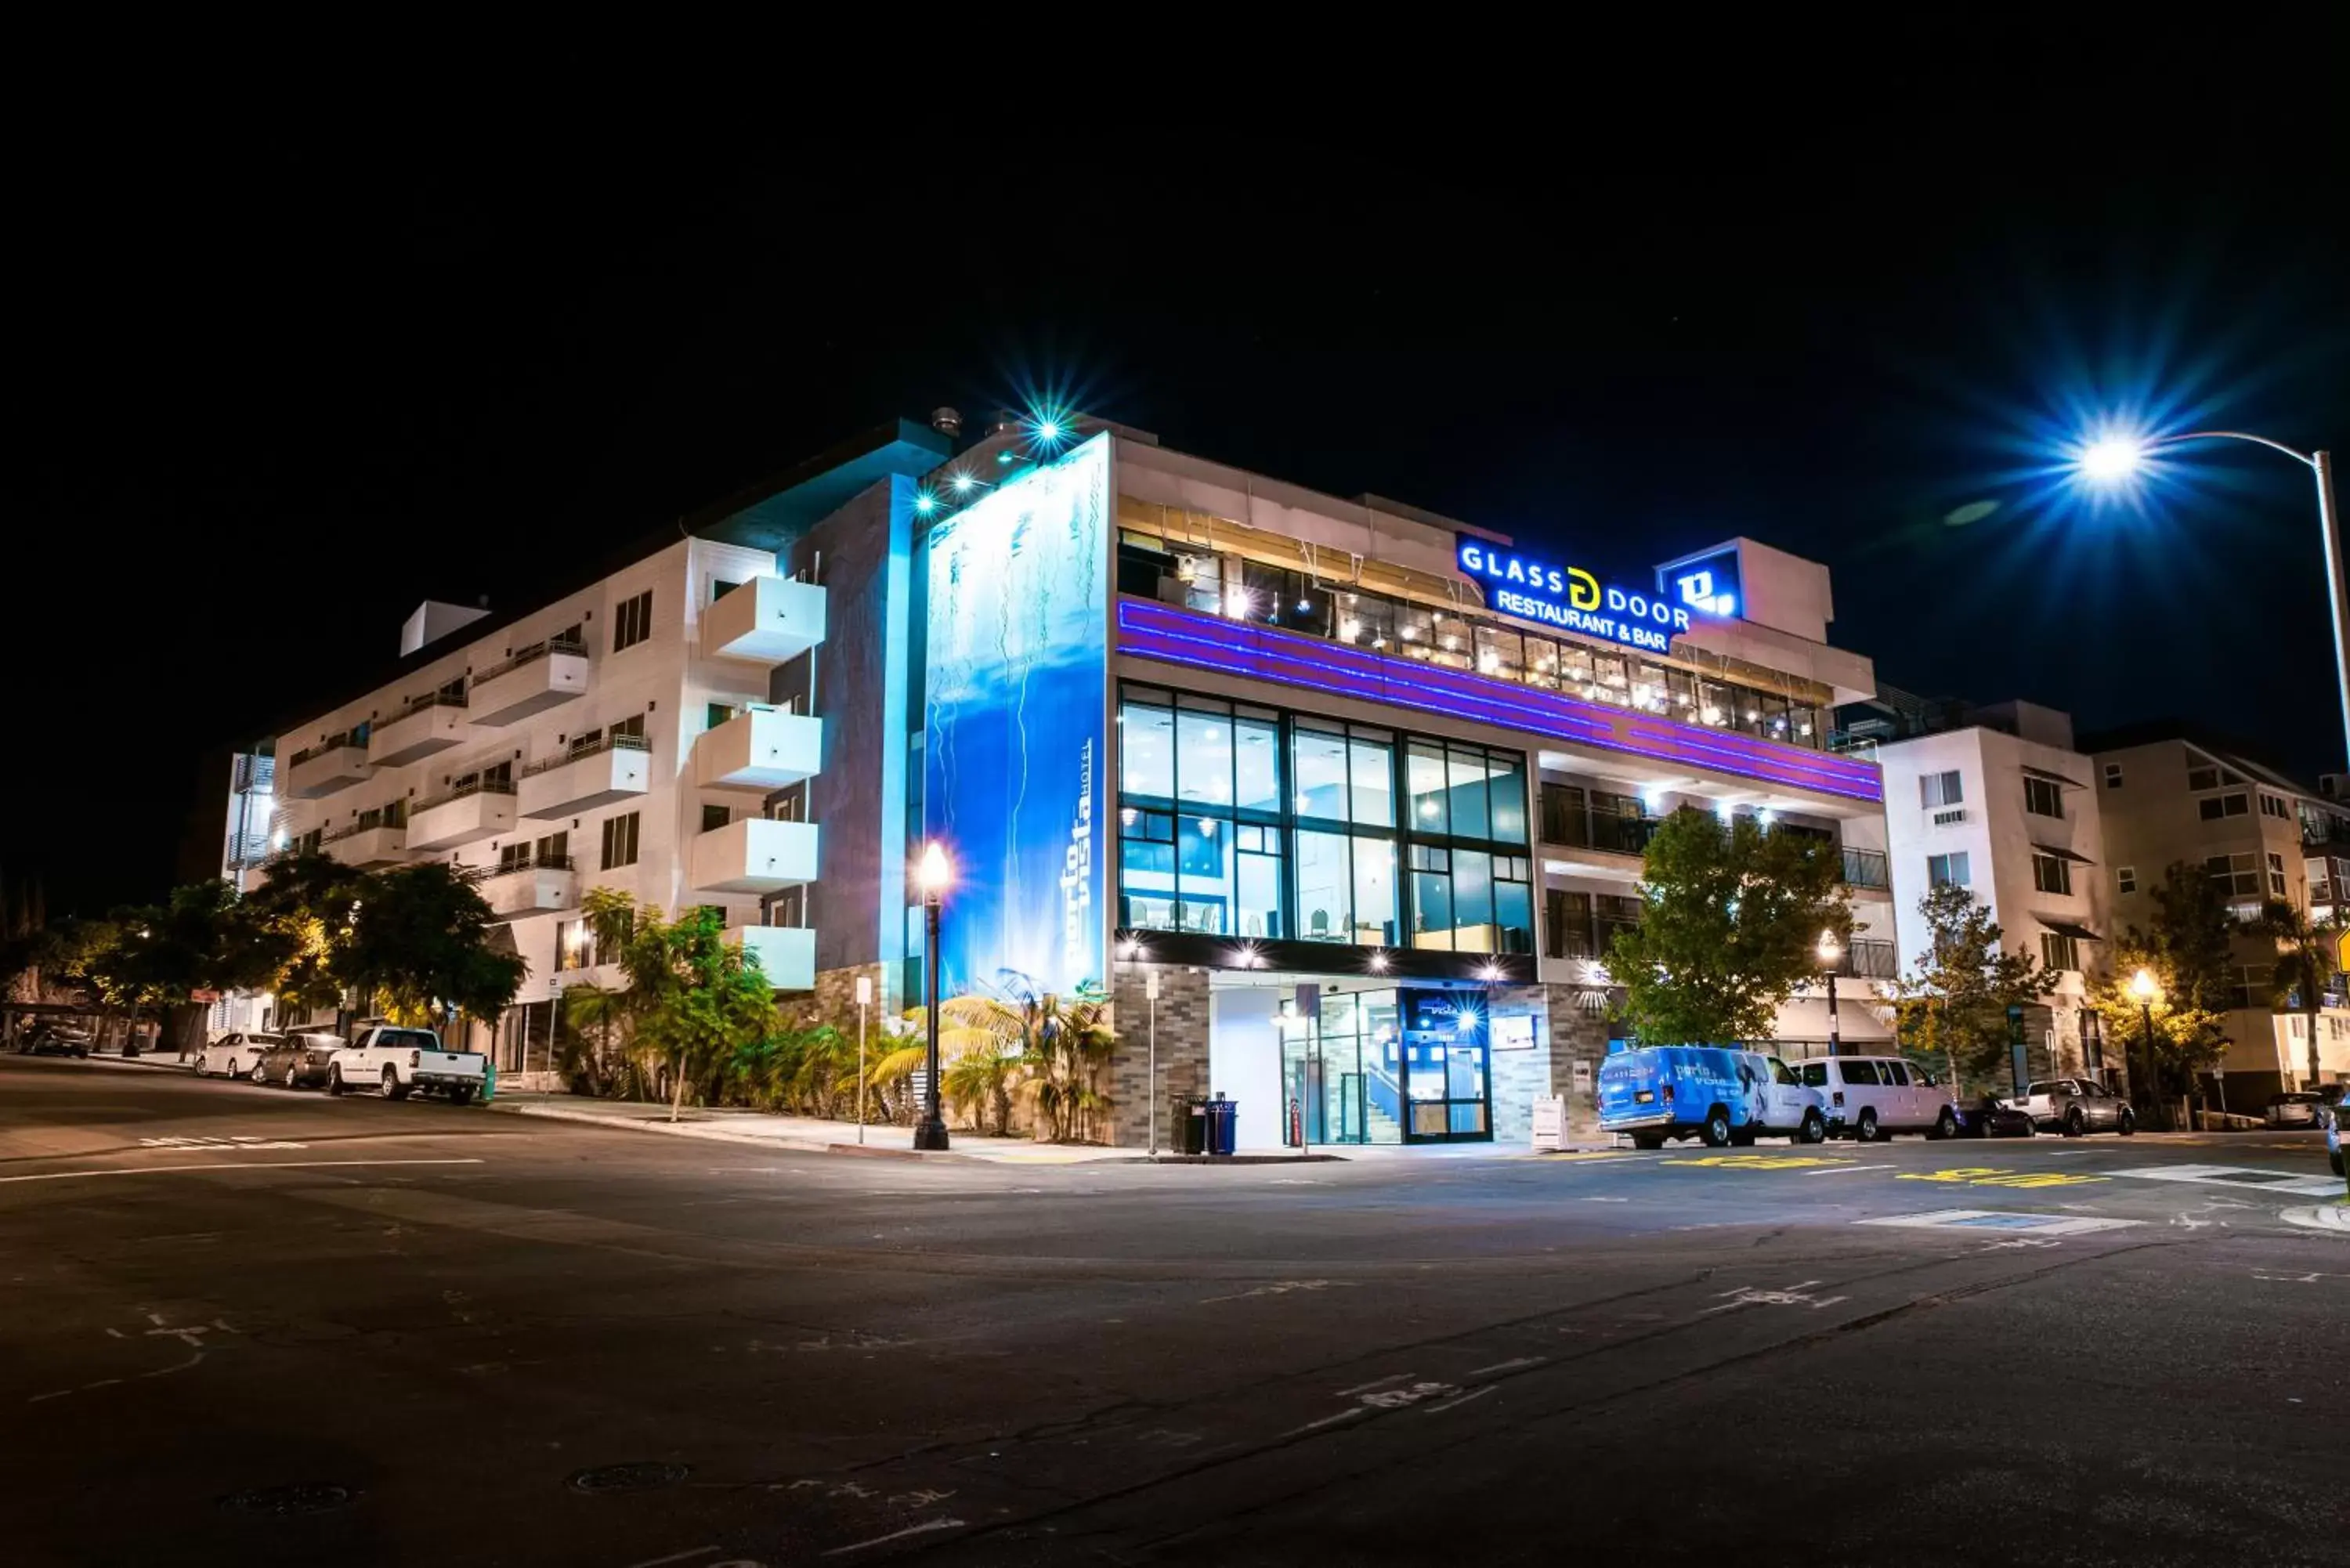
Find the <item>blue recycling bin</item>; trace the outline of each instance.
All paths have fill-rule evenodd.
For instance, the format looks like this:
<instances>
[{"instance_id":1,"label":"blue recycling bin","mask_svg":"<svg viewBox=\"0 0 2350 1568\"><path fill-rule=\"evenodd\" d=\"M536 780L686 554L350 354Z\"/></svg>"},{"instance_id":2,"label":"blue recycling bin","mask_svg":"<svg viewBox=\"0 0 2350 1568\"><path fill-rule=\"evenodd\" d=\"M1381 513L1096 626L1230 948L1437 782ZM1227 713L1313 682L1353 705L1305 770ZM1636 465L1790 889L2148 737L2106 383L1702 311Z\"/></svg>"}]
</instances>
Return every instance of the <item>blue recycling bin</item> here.
<instances>
[{"instance_id":1,"label":"blue recycling bin","mask_svg":"<svg viewBox=\"0 0 2350 1568\"><path fill-rule=\"evenodd\" d=\"M1225 1099L1220 1096L1206 1105L1208 1126L1207 1152L1213 1156L1232 1157L1236 1151L1237 1102Z\"/></svg>"}]
</instances>

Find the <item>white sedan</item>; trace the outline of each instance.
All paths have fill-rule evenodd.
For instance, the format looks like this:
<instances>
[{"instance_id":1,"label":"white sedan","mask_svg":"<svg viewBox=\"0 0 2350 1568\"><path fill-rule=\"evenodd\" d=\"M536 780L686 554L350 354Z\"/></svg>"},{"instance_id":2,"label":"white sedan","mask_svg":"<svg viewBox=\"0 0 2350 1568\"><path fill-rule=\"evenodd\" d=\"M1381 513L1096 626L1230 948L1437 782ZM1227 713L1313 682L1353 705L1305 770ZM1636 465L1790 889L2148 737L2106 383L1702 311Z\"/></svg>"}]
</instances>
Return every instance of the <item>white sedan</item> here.
<instances>
[{"instance_id":1,"label":"white sedan","mask_svg":"<svg viewBox=\"0 0 2350 1568\"><path fill-rule=\"evenodd\" d=\"M235 1079L250 1078L262 1054L283 1041L279 1034L230 1031L207 1044L194 1062L194 1072L199 1075L222 1075Z\"/></svg>"}]
</instances>

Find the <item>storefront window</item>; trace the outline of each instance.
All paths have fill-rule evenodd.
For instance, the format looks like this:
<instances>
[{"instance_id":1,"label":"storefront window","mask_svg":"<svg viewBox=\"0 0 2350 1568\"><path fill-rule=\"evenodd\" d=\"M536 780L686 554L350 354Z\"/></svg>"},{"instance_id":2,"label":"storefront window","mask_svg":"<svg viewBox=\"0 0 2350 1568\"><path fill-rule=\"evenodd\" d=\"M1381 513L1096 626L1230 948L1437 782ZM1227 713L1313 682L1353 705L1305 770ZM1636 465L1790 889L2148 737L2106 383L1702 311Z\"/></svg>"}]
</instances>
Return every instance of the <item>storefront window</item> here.
<instances>
[{"instance_id":1,"label":"storefront window","mask_svg":"<svg viewBox=\"0 0 2350 1568\"><path fill-rule=\"evenodd\" d=\"M1394 824L1393 742L1390 732L1357 727L1351 732L1349 742L1352 820L1358 826L1393 827Z\"/></svg>"},{"instance_id":2,"label":"storefront window","mask_svg":"<svg viewBox=\"0 0 2350 1568\"><path fill-rule=\"evenodd\" d=\"M1492 753L1487 754L1491 772L1491 838L1497 843L1525 845L1528 841L1526 774L1523 759L1515 754Z\"/></svg>"},{"instance_id":3,"label":"storefront window","mask_svg":"<svg viewBox=\"0 0 2350 1568\"><path fill-rule=\"evenodd\" d=\"M1120 809L1120 923L1128 928L1176 929L1177 895L1174 819L1170 814L1144 811L1130 805Z\"/></svg>"},{"instance_id":4,"label":"storefront window","mask_svg":"<svg viewBox=\"0 0 2350 1568\"><path fill-rule=\"evenodd\" d=\"M1247 938L1277 939L1286 935L1282 919L1281 831L1276 827L1240 823L1232 828L1234 845L1233 857L1236 921L1233 933Z\"/></svg>"},{"instance_id":5,"label":"storefront window","mask_svg":"<svg viewBox=\"0 0 2350 1568\"><path fill-rule=\"evenodd\" d=\"M1279 814L1281 808L1279 774L1279 736L1277 716L1264 711L1241 708L1233 720L1234 804L1241 813Z\"/></svg>"},{"instance_id":6,"label":"storefront window","mask_svg":"<svg viewBox=\"0 0 2350 1568\"><path fill-rule=\"evenodd\" d=\"M1450 786L1451 834L1460 837L1484 839L1492 837L1488 807L1487 772L1483 753L1453 748L1448 753L1448 771Z\"/></svg>"},{"instance_id":7,"label":"storefront window","mask_svg":"<svg viewBox=\"0 0 2350 1568\"><path fill-rule=\"evenodd\" d=\"M1349 940L1351 875L1348 838L1345 835L1300 830L1295 833L1300 934L1307 940L1343 941Z\"/></svg>"},{"instance_id":8,"label":"storefront window","mask_svg":"<svg viewBox=\"0 0 2350 1568\"><path fill-rule=\"evenodd\" d=\"M1412 945L1418 948L1452 950L1454 940L1451 891L1451 858L1450 850L1418 844L1411 848L1412 887L1415 923Z\"/></svg>"},{"instance_id":9,"label":"storefront window","mask_svg":"<svg viewBox=\"0 0 2350 1568\"><path fill-rule=\"evenodd\" d=\"M1380 947L1396 945L1398 938L1396 846L1390 839L1357 837L1353 842L1354 898L1352 939L1355 945Z\"/></svg>"},{"instance_id":10,"label":"storefront window","mask_svg":"<svg viewBox=\"0 0 2350 1568\"><path fill-rule=\"evenodd\" d=\"M1441 835L1451 832L1447 801L1446 768L1442 748L1432 742L1414 741L1408 745L1407 780L1411 804L1410 827L1414 833Z\"/></svg>"},{"instance_id":11,"label":"storefront window","mask_svg":"<svg viewBox=\"0 0 2350 1568\"><path fill-rule=\"evenodd\" d=\"M1227 705L1184 698L1176 717L1177 775L1180 800L1222 807L1232 801L1232 724Z\"/></svg>"},{"instance_id":12,"label":"storefront window","mask_svg":"<svg viewBox=\"0 0 2350 1568\"><path fill-rule=\"evenodd\" d=\"M1525 639L1526 649L1525 680L1528 684L1544 690L1557 691L1561 682L1560 646L1551 639L1529 636Z\"/></svg>"},{"instance_id":13,"label":"storefront window","mask_svg":"<svg viewBox=\"0 0 2350 1568\"><path fill-rule=\"evenodd\" d=\"M1336 822L1347 821L1347 741L1342 728L1312 726L1301 719L1294 726L1293 751L1294 806L1297 815Z\"/></svg>"},{"instance_id":14,"label":"storefront window","mask_svg":"<svg viewBox=\"0 0 2350 1568\"><path fill-rule=\"evenodd\" d=\"M1523 674L1523 639L1520 634L1481 624L1475 630L1476 668L1480 674L1514 681L1522 680Z\"/></svg>"},{"instance_id":15,"label":"storefront window","mask_svg":"<svg viewBox=\"0 0 2350 1568\"><path fill-rule=\"evenodd\" d=\"M1174 725L1172 713L1162 708L1144 706L1129 699L1122 707L1119 741L1122 759L1122 792L1128 796L1167 801L1174 796Z\"/></svg>"}]
</instances>

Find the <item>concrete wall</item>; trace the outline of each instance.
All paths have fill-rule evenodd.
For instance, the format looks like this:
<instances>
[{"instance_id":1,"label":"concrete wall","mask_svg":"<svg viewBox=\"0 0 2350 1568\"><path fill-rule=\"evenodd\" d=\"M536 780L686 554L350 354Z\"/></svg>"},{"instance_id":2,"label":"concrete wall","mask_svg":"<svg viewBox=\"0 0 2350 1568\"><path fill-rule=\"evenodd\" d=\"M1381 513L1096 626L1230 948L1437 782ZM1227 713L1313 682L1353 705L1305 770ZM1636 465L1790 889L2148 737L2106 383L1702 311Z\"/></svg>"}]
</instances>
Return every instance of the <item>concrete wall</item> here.
<instances>
[{"instance_id":1,"label":"concrete wall","mask_svg":"<svg viewBox=\"0 0 2350 1568\"><path fill-rule=\"evenodd\" d=\"M1286 1101L1281 1068L1282 1036L1274 1023L1282 993L1270 987L1236 987L1211 992L1211 1031L1208 1092L1211 1096L1220 1093L1237 1104L1235 1136L1237 1147L1257 1149L1281 1147Z\"/></svg>"},{"instance_id":2,"label":"concrete wall","mask_svg":"<svg viewBox=\"0 0 2350 1568\"><path fill-rule=\"evenodd\" d=\"M1111 980L1113 1023L1118 1036L1106 1078L1112 1099L1113 1142L1121 1147L1145 1147L1149 1096L1148 1077L1150 1002L1146 999L1144 976L1154 969L1160 977L1160 994L1156 1004L1160 1140L1164 1147L1171 1137L1169 1105L1211 1093L1209 1053L1212 1002L1207 972L1173 965L1114 961Z\"/></svg>"}]
</instances>

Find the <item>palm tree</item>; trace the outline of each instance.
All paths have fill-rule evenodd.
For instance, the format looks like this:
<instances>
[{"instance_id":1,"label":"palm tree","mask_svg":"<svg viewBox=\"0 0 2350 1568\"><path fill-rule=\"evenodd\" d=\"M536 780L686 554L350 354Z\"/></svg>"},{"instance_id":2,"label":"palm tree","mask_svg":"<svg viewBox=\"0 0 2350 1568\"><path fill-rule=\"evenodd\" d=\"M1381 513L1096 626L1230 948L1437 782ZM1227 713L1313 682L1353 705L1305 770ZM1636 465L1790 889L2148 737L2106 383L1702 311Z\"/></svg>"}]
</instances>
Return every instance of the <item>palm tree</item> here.
<instances>
[{"instance_id":1,"label":"palm tree","mask_svg":"<svg viewBox=\"0 0 2350 1568\"><path fill-rule=\"evenodd\" d=\"M629 1017L629 993L591 982L567 989L563 995L565 1016L575 1031L595 1031L597 1048L586 1056L589 1081L598 1097L608 1094L624 1064L614 1047L614 1037Z\"/></svg>"},{"instance_id":2,"label":"palm tree","mask_svg":"<svg viewBox=\"0 0 2350 1568\"><path fill-rule=\"evenodd\" d=\"M2304 1016L2307 1045L2307 1076L2304 1086L2314 1088L2319 1081L2321 1070L2319 1026L2326 990L2337 972L2335 956L2342 928L2334 918L2314 923L2304 911L2284 901L2266 902L2256 929L2275 940L2279 952L2273 973L2276 1006L2281 1010L2294 1009Z\"/></svg>"},{"instance_id":3,"label":"palm tree","mask_svg":"<svg viewBox=\"0 0 2350 1568\"><path fill-rule=\"evenodd\" d=\"M1029 999L1023 1007L1025 1048L1023 1058L1031 1074L1022 1086L1036 1100L1040 1115L1037 1131L1057 1142L1075 1141L1090 1134L1093 1115L1108 1107L1111 1100L1099 1088L1098 1075L1112 1051L1115 1037L1106 1020L1106 1005L1100 999L1087 996L1066 1004L1058 996L1047 994Z\"/></svg>"}]
</instances>

